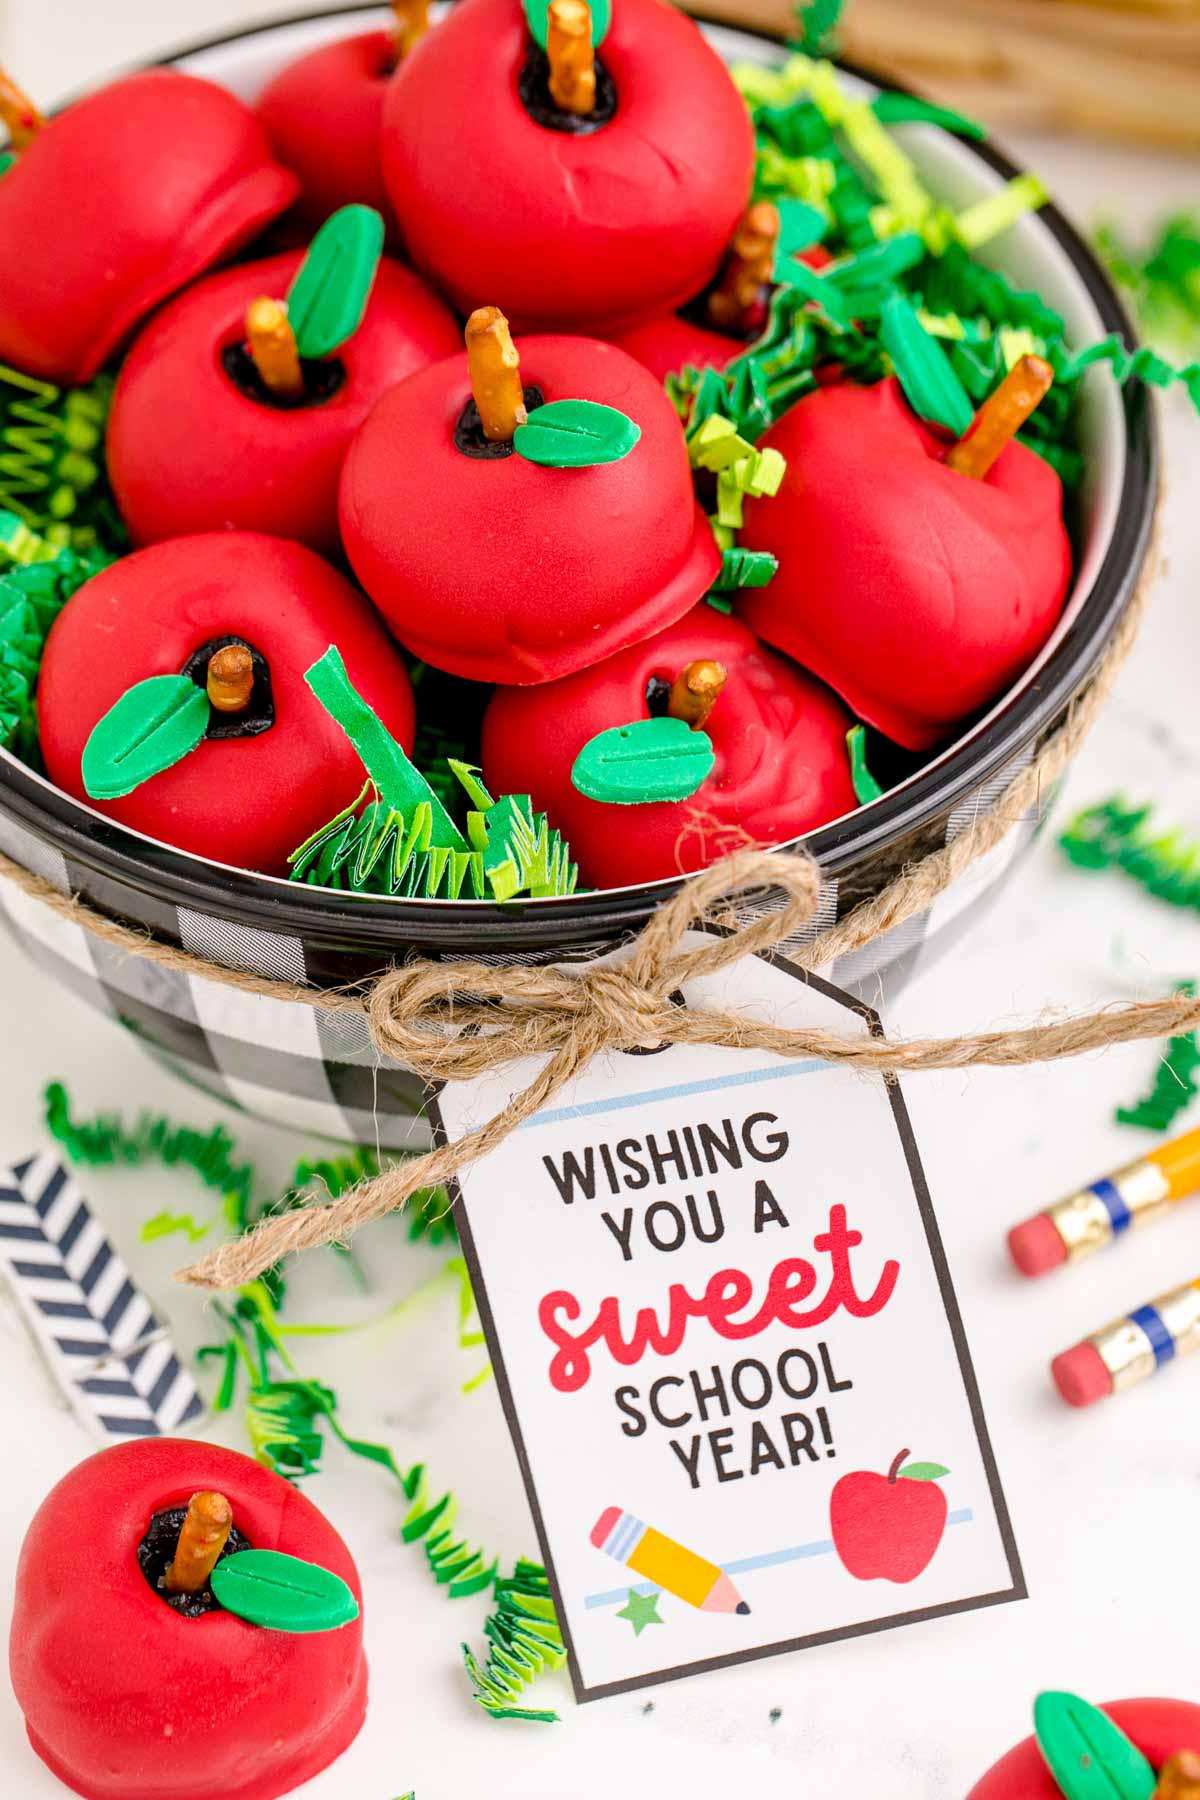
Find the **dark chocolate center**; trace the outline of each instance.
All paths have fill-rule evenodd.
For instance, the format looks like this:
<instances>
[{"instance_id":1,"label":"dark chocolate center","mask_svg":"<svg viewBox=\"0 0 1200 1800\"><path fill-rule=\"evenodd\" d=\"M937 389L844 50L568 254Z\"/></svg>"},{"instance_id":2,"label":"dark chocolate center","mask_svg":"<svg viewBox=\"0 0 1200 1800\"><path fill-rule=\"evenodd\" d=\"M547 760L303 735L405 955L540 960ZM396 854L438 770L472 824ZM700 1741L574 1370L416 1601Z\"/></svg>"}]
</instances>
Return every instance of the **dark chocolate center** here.
<instances>
[{"instance_id":1,"label":"dark chocolate center","mask_svg":"<svg viewBox=\"0 0 1200 1800\"><path fill-rule=\"evenodd\" d=\"M340 390L346 379L345 365L337 358L301 359L301 367L304 383L304 394L294 399L282 396L269 388L263 380L246 345L238 342L225 347L221 358L226 374L244 395L256 403L283 411L295 411L324 404Z\"/></svg>"},{"instance_id":2,"label":"dark chocolate center","mask_svg":"<svg viewBox=\"0 0 1200 1800\"><path fill-rule=\"evenodd\" d=\"M598 55L595 59L596 92L594 108L590 114L580 115L560 108L551 96L549 84L550 69L547 54L531 38L518 81L519 98L530 118L537 124L549 129L573 135L586 135L603 128L615 116L617 109L617 91L612 78Z\"/></svg>"},{"instance_id":3,"label":"dark chocolate center","mask_svg":"<svg viewBox=\"0 0 1200 1800\"><path fill-rule=\"evenodd\" d=\"M180 671L200 688L206 688L209 660L220 650L232 645L242 645L251 653L254 676L249 705L239 713L225 713L211 706L204 740L213 741L257 736L271 729L275 722L275 711L269 665L261 653L243 638L236 636L222 636L209 641L194 652Z\"/></svg>"},{"instance_id":4,"label":"dark chocolate center","mask_svg":"<svg viewBox=\"0 0 1200 1800\"><path fill-rule=\"evenodd\" d=\"M136 1553L139 1566L149 1585L170 1608L182 1617L194 1619L221 1608L209 1585L191 1594L168 1594L162 1583L174 1557L178 1538L187 1510L184 1505L155 1512ZM252 1547L249 1542L234 1525L217 1561ZM112 1648L119 1655L119 1645Z\"/></svg>"},{"instance_id":5,"label":"dark chocolate center","mask_svg":"<svg viewBox=\"0 0 1200 1800\"><path fill-rule=\"evenodd\" d=\"M482 459L502 459L514 454L514 445L511 440L491 441L484 434L475 402L472 397L466 403L455 427L453 440L456 449L464 455ZM534 385L523 388L523 398L527 412L532 412L545 403L542 390Z\"/></svg>"},{"instance_id":6,"label":"dark chocolate center","mask_svg":"<svg viewBox=\"0 0 1200 1800\"><path fill-rule=\"evenodd\" d=\"M657 675L651 675L646 683L645 700L648 712L651 717L666 717L672 686L671 682Z\"/></svg>"}]
</instances>

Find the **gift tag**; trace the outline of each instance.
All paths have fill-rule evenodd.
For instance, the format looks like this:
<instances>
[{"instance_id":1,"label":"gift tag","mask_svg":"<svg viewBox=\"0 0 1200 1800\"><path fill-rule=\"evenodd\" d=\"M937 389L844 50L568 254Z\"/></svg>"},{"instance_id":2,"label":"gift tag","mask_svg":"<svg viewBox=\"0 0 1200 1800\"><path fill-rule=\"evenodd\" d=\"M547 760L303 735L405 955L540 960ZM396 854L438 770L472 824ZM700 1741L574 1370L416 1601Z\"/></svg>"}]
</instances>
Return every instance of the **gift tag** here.
<instances>
[{"instance_id":1,"label":"gift tag","mask_svg":"<svg viewBox=\"0 0 1200 1800\"><path fill-rule=\"evenodd\" d=\"M824 1063L722 1048L673 1046L649 1052L605 1053L460 1180L456 1218L554 1594L580 1701L737 1661L1024 1597L1023 1579L938 1228L898 1084ZM778 958L752 958L686 988L681 999L795 1026L815 1026L847 1036L881 1030L876 1016L850 997ZM453 1141L494 1115L537 1069L533 1061L439 1090L433 1108L440 1136Z\"/></svg>"}]
</instances>

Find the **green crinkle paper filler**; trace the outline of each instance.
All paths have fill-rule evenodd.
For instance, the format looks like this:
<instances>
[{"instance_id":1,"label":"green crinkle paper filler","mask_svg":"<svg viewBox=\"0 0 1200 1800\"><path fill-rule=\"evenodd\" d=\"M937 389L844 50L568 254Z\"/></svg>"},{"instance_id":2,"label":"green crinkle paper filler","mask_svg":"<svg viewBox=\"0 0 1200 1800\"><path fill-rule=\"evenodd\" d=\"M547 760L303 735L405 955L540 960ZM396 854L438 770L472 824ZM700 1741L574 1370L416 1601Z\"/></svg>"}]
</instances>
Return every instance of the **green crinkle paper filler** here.
<instances>
[{"instance_id":1,"label":"green crinkle paper filler","mask_svg":"<svg viewBox=\"0 0 1200 1800\"><path fill-rule=\"evenodd\" d=\"M1200 911L1200 841L1186 838L1178 831L1152 832L1150 824L1153 809L1149 806L1131 807L1117 797L1079 811L1059 838L1060 846L1075 866L1089 870L1120 869L1153 896L1175 906Z\"/></svg>"},{"instance_id":2,"label":"green crinkle paper filler","mask_svg":"<svg viewBox=\"0 0 1200 1800\"><path fill-rule=\"evenodd\" d=\"M161 675L145 679L127 690L94 727L84 748L80 771L86 792L93 798L111 799L127 795L148 780L177 764L197 747L206 733L211 709L205 690L184 675Z\"/></svg>"},{"instance_id":3,"label":"green crinkle paper filler","mask_svg":"<svg viewBox=\"0 0 1200 1800\"><path fill-rule=\"evenodd\" d=\"M865 727L860 723L853 726L846 734L851 776L855 794L860 804L865 805L881 797L884 791L867 766L865 744Z\"/></svg>"},{"instance_id":4,"label":"green crinkle paper filler","mask_svg":"<svg viewBox=\"0 0 1200 1800\"><path fill-rule=\"evenodd\" d=\"M477 779L471 765L450 759L450 772L480 811L469 813L465 834L453 820L444 801L351 685L340 654L333 646L306 672L306 680L324 707L343 728L367 769L368 779L356 799L293 851L289 859L291 879L312 885L392 897L511 899L522 892L536 898L575 892L579 873L565 841L532 806L528 796L505 796L496 802Z\"/></svg>"},{"instance_id":5,"label":"green crinkle paper filler","mask_svg":"<svg viewBox=\"0 0 1200 1800\"><path fill-rule=\"evenodd\" d=\"M941 344L924 329L911 303L897 292L883 305L881 320L881 338L907 399L919 417L952 433L957 438L963 436L973 421L975 411Z\"/></svg>"},{"instance_id":6,"label":"green crinkle paper filler","mask_svg":"<svg viewBox=\"0 0 1200 1800\"><path fill-rule=\"evenodd\" d=\"M660 802L679 802L691 797L709 776L716 760L711 741L705 731L692 729L682 718L654 717L607 729L591 737L578 754L571 771L571 782L580 793L593 800L623 806Z\"/></svg>"},{"instance_id":7,"label":"green crinkle paper filler","mask_svg":"<svg viewBox=\"0 0 1200 1800\"><path fill-rule=\"evenodd\" d=\"M97 546L115 552L126 547L128 537L109 490L104 461L104 436L115 379L105 372L84 387L67 390L11 367L0 365L0 509L16 514L26 526L52 540L55 551L68 547L83 551Z\"/></svg>"},{"instance_id":8,"label":"green crinkle paper filler","mask_svg":"<svg viewBox=\"0 0 1200 1800\"><path fill-rule=\"evenodd\" d=\"M0 513L0 547L18 549L22 552L0 576L0 747L18 742L22 731L33 721L37 680L45 641L50 628L66 601L83 583L112 560L97 548L84 552L58 548L32 532L12 513Z\"/></svg>"},{"instance_id":9,"label":"green crinkle paper filler","mask_svg":"<svg viewBox=\"0 0 1200 1800\"><path fill-rule=\"evenodd\" d=\"M641 438L641 427L617 408L588 400L566 399L539 405L513 435L513 449L526 460L550 468L586 468L617 462L629 455Z\"/></svg>"},{"instance_id":10,"label":"green crinkle paper filler","mask_svg":"<svg viewBox=\"0 0 1200 1800\"><path fill-rule=\"evenodd\" d=\"M367 306L384 245L384 221L376 209L353 203L332 214L317 232L287 294L288 319L294 333L298 354L305 359L328 357L359 329Z\"/></svg>"},{"instance_id":11,"label":"green crinkle paper filler","mask_svg":"<svg viewBox=\"0 0 1200 1800\"><path fill-rule=\"evenodd\" d=\"M1165 1133L1180 1114L1186 1111L1198 1091L1197 1074L1200 1069L1200 1045L1196 1031L1173 1036L1168 1042L1167 1052L1158 1064L1150 1093L1131 1105L1118 1107L1114 1116L1118 1123ZM1175 983L1174 992L1194 997L1197 990L1195 982L1189 980Z\"/></svg>"},{"instance_id":12,"label":"green crinkle paper filler","mask_svg":"<svg viewBox=\"0 0 1200 1800\"><path fill-rule=\"evenodd\" d=\"M1034 1702L1034 1723L1038 1745L1066 1800L1153 1800L1158 1781L1150 1763L1120 1728L1102 1711L1074 1694L1059 1692L1042 1692Z\"/></svg>"},{"instance_id":13,"label":"green crinkle paper filler","mask_svg":"<svg viewBox=\"0 0 1200 1800\"><path fill-rule=\"evenodd\" d=\"M872 102L872 109L879 120L886 125L909 123L923 123L933 125L956 135L980 141L986 136L985 128L976 121L954 110L910 94L893 91L883 91Z\"/></svg>"},{"instance_id":14,"label":"green crinkle paper filler","mask_svg":"<svg viewBox=\"0 0 1200 1800\"><path fill-rule=\"evenodd\" d=\"M1184 211L1164 218L1147 250L1139 252L1126 242L1113 222L1102 223L1095 232L1095 242L1111 274L1130 295L1140 323L1149 335L1188 346L1200 336L1200 213Z\"/></svg>"},{"instance_id":15,"label":"green crinkle paper filler","mask_svg":"<svg viewBox=\"0 0 1200 1800\"><path fill-rule=\"evenodd\" d=\"M560 1722L554 1711L535 1709L519 1704L522 1694L540 1675L562 1668L567 1657L543 1565L521 1559L515 1564L512 1576L495 1580L496 1607L483 1626L490 1643L486 1663L481 1664L468 1645L462 1644L463 1661L472 1682L473 1696L492 1718L545 1723Z\"/></svg>"}]
</instances>

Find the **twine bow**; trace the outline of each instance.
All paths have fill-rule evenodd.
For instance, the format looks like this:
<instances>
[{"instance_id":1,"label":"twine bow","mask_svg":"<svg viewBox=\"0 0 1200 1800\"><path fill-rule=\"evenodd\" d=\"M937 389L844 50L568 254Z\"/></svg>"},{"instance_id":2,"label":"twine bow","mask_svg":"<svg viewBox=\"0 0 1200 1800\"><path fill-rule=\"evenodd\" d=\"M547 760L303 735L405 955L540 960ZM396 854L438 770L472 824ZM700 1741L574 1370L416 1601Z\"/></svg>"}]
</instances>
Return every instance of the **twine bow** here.
<instances>
[{"instance_id":1,"label":"twine bow","mask_svg":"<svg viewBox=\"0 0 1200 1800\"><path fill-rule=\"evenodd\" d=\"M738 852L695 877L651 918L620 963L538 968L416 961L385 974L372 989L365 1006L373 1040L381 1053L405 1062L428 1081L466 1080L533 1058L544 1059L498 1114L456 1142L391 1167L328 1204L286 1212L207 1255L177 1279L208 1289L236 1288L291 1253L346 1239L359 1227L401 1206L418 1189L438 1186L494 1149L575 1077L598 1052L672 1044L717 1045L796 1058L816 1058L877 1073L1053 1060L1132 1039L1171 1035L1200 1024L1200 998L1181 994L1031 1026L940 1040L895 1042L807 1027L787 1027L716 1008L678 1004L679 989L750 956L772 950L811 924L820 895L820 874L813 860L749 850ZM844 945L844 929L835 927L788 955L803 967L819 967ZM784 905L738 925L736 907L769 889L785 891ZM683 942L690 930L709 924L725 928L696 946Z\"/></svg>"}]
</instances>

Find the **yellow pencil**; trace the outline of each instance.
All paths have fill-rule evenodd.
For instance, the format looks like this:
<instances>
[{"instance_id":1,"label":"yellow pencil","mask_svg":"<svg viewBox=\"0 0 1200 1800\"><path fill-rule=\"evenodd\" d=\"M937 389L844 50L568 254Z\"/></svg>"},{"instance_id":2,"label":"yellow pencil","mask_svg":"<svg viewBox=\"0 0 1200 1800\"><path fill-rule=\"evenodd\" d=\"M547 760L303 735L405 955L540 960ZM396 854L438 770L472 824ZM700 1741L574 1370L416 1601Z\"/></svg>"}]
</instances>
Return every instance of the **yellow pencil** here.
<instances>
[{"instance_id":1,"label":"yellow pencil","mask_svg":"<svg viewBox=\"0 0 1200 1800\"><path fill-rule=\"evenodd\" d=\"M728 1576L718 1567L672 1539L650 1527L630 1513L614 1506L605 1510L590 1534L592 1544L652 1583L701 1610L720 1613L747 1614L751 1611Z\"/></svg>"},{"instance_id":2,"label":"yellow pencil","mask_svg":"<svg viewBox=\"0 0 1200 1800\"><path fill-rule=\"evenodd\" d=\"M1114 1242L1125 1230L1154 1220L1180 1200L1200 1191L1200 1129L1195 1129L1156 1148L1108 1176L1096 1181L1015 1227L1007 1237L1011 1256L1023 1275L1036 1276Z\"/></svg>"}]
</instances>

